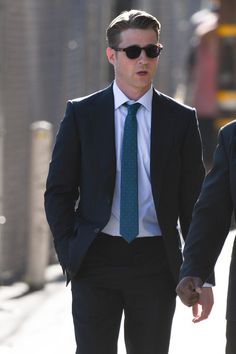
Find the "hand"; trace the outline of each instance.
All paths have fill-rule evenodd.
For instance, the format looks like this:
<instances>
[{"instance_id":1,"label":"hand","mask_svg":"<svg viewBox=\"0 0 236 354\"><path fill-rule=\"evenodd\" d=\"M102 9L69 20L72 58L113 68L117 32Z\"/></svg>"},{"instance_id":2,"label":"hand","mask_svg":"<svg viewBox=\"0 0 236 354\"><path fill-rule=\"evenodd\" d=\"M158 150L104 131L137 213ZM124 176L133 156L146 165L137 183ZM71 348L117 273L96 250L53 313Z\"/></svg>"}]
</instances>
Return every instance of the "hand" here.
<instances>
[{"instance_id":1,"label":"hand","mask_svg":"<svg viewBox=\"0 0 236 354\"><path fill-rule=\"evenodd\" d=\"M197 303L192 307L193 318L193 322L196 323L197 323L205 319L207 319L210 313L214 303L214 300L213 291L211 287L207 287L205 288L203 287L200 296L199 294L199 299Z\"/></svg>"},{"instance_id":2,"label":"hand","mask_svg":"<svg viewBox=\"0 0 236 354\"><path fill-rule=\"evenodd\" d=\"M202 285L203 283L201 279L197 277L190 277L190 276L182 279L179 283L176 289L176 291L182 302L187 306L192 306L198 303L200 298L200 294L202 293Z\"/></svg>"}]
</instances>

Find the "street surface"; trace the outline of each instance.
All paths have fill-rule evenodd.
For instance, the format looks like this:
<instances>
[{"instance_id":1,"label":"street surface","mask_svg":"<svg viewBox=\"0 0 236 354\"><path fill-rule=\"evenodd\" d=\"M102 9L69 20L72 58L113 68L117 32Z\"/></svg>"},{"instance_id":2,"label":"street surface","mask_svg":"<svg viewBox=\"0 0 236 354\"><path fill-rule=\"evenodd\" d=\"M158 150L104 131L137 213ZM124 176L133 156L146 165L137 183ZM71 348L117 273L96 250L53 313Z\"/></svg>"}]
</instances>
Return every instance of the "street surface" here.
<instances>
[{"instance_id":1,"label":"street surface","mask_svg":"<svg viewBox=\"0 0 236 354\"><path fill-rule=\"evenodd\" d=\"M0 287L0 354L74 354L75 348L72 319L70 311L71 305L71 299L70 286L66 287L64 281L61 277L60 267L56 265L48 268L47 273L47 284L43 290L27 294L27 286L23 283L17 283L12 286L6 286ZM223 354L225 345L225 320L226 298L230 257L235 231L232 231L228 237L226 243L217 263L216 271L215 304L209 319L197 324L192 323L191 309L187 308L178 300L176 312L173 324L170 350L169 354L200 354L208 354L212 353ZM119 341L119 354L126 354L123 338L123 330L121 329Z\"/></svg>"}]
</instances>

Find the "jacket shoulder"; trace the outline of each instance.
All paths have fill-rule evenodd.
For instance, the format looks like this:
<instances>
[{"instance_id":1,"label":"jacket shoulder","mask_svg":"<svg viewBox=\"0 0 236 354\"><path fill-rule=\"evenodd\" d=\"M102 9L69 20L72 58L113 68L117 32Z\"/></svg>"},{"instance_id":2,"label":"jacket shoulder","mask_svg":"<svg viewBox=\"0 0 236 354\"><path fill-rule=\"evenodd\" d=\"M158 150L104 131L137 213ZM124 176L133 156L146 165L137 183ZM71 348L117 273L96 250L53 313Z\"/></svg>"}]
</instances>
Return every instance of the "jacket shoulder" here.
<instances>
[{"instance_id":1,"label":"jacket shoulder","mask_svg":"<svg viewBox=\"0 0 236 354\"><path fill-rule=\"evenodd\" d=\"M68 101L74 105L83 105L85 104L86 106L90 104L94 104L97 100L99 103L99 101L112 95L113 94L112 85L109 85L109 86L105 88L98 91L92 93L88 95L72 99Z\"/></svg>"},{"instance_id":2,"label":"jacket shoulder","mask_svg":"<svg viewBox=\"0 0 236 354\"><path fill-rule=\"evenodd\" d=\"M236 120L234 120L220 128L218 135L218 144L219 144L223 145L228 155L230 155L232 146L236 146L235 145L236 135ZM232 144L233 142L233 145Z\"/></svg>"},{"instance_id":3,"label":"jacket shoulder","mask_svg":"<svg viewBox=\"0 0 236 354\"><path fill-rule=\"evenodd\" d=\"M195 108L185 104L175 99L174 98L167 95L154 89L154 93L157 95L158 99L171 108L175 109L176 110L184 111L189 112L196 112L196 110Z\"/></svg>"},{"instance_id":4,"label":"jacket shoulder","mask_svg":"<svg viewBox=\"0 0 236 354\"><path fill-rule=\"evenodd\" d=\"M232 121L220 128L219 133L225 135L223 136L231 137L229 136L235 137L236 135L236 120L234 120Z\"/></svg>"}]
</instances>

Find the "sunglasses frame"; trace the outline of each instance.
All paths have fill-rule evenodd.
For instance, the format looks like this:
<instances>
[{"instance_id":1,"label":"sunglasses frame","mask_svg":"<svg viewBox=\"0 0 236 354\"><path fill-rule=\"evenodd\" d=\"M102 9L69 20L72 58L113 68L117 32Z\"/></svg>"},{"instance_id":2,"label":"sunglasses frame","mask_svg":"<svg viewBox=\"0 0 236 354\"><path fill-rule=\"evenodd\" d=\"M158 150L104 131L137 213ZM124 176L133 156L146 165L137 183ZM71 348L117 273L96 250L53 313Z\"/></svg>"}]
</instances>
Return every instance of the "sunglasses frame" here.
<instances>
[{"instance_id":1,"label":"sunglasses frame","mask_svg":"<svg viewBox=\"0 0 236 354\"><path fill-rule=\"evenodd\" d=\"M127 57L132 60L133 59L138 59L141 53L143 49L144 50L147 57L151 59L157 58L160 54L162 49L163 49L163 45L161 44L148 44L147 46L143 47L141 47L137 45L132 45L125 48L116 48L112 47L113 50L118 51L125 52ZM138 48L140 52L139 53L137 56L131 57L127 54L127 50L128 50L133 47ZM155 48L154 47L158 48L158 50L157 55L153 56L151 56L148 54L148 50L151 48Z\"/></svg>"}]
</instances>

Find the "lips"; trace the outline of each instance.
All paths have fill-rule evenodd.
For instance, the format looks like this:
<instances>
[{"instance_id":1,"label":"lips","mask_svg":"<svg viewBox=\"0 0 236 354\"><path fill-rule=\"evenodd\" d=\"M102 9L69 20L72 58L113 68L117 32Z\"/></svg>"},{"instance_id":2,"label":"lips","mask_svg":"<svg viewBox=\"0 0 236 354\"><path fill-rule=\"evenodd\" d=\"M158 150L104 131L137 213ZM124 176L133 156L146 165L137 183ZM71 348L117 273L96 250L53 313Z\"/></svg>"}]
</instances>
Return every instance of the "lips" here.
<instances>
[{"instance_id":1,"label":"lips","mask_svg":"<svg viewBox=\"0 0 236 354\"><path fill-rule=\"evenodd\" d=\"M140 75L144 75L148 74L148 71L138 71L137 74Z\"/></svg>"}]
</instances>

